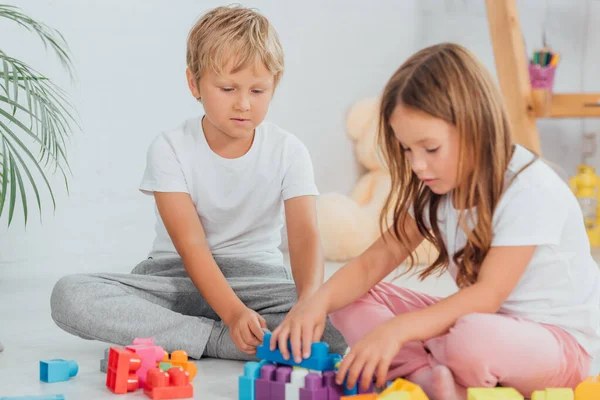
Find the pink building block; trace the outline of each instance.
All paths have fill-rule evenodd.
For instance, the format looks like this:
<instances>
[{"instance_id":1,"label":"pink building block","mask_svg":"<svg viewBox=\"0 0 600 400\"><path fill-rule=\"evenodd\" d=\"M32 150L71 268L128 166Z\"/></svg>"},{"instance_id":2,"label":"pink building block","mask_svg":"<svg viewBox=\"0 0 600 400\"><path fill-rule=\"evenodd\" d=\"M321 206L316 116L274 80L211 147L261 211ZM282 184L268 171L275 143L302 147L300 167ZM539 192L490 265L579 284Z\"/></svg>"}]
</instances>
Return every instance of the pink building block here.
<instances>
[{"instance_id":1,"label":"pink building block","mask_svg":"<svg viewBox=\"0 0 600 400\"><path fill-rule=\"evenodd\" d=\"M320 374L310 373L305 378L305 384L304 388L299 388L299 400L329 400L328 392L328 388L325 386L324 379Z\"/></svg>"},{"instance_id":2,"label":"pink building block","mask_svg":"<svg viewBox=\"0 0 600 400\"><path fill-rule=\"evenodd\" d=\"M138 355L142 361L142 365L136 372L140 382L140 387L144 387L148 371L151 369L156 368L158 362L162 361L164 355L164 351L162 347L151 344L136 344L125 347L126 349ZM139 338L133 342L142 343ZM153 338L150 342L145 343L154 343ZM149 339L141 339L145 341Z\"/></svg>"}]
</instances>

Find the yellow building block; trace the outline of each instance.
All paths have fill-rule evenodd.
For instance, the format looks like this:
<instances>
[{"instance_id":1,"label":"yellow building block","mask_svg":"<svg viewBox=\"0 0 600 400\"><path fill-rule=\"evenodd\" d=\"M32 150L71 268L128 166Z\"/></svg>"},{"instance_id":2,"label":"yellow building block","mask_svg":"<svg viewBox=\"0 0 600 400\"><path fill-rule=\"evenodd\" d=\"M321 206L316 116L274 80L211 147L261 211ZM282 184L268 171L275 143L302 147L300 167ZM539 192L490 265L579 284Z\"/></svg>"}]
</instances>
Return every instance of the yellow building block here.
<instances>
[{"instance_id":1,"label":"yellow building block","mask_svg":"<svg viewBox=\"0 0 600 400\"><path fill-rule=\"evenodd\" d=\"M378 398L377 396L377 400L411 400L411 394L407 392L401 391L403 392L392 392L385 395L381 394Z\"/></svg>"},{"instance_id":2,"label":"yellow building block","mask_svg":"<svg viewBox=\"0 0 600 400\"><path fill-rule=\"evenodd\" d=\"M574 400L574 393L572 389L568 388L548 388L548 389L536 391L532 394L531 400Z\"/></svg>"},{"instance_id":3,"label":"yellow building block","mask_svg":"<svg viewBox=\"0 0 600 400\"><path fill-rule=\"evenodd\" d=\"M394 381L389 387L382 392L378 398L378 400L403 400L406 398L406 400L429 400L427 396L423 391L421 387L409 381L399 378ZM400 395L402 392L407 393L409 397L395 397L391 396L392 394L396 394Z\"/></svg>"},{"instance_id":4,"label":"yellow building block","mask_svg":"<svg viewBox=\"0 0 600 400\"><path fill-rule=\"evenodd\" d=\"M524 398L516 389L512 388L497 387L495 388L468 388L467 390L468 400L524 400Z\"/></svg>"},{"instance_id":5,"label":"yellow building block","mask_svg":"<svg viewBox=\"0 0 600 400\"><path fill-rule=\"evenodd\" d=\"M587 378L576 387L575 392L575 400L595 400L600 399L600 376L593 376Z\"/></svg>"}]
</instances>

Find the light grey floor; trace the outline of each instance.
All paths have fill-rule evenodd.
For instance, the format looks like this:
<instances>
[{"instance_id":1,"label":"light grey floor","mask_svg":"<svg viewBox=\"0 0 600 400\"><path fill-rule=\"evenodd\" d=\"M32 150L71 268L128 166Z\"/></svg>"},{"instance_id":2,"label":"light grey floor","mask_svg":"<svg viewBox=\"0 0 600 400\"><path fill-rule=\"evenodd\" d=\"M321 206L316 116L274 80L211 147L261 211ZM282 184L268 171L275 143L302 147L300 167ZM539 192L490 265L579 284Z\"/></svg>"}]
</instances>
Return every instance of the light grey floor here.
<instances>
[{"instance_id":1,"label":"light grey floor","mask_svg":"<svg viewBox=\"0 0 600 400\"><path fill-rule=\"evenodd\" d=\"M104 386L105 375L99 371L99 361L107 345L99 342L81 340L65 333L55 326L49 315L49 295L55 280L47 278L34 279L15 276L7 279L0 278L0 339L6 348L0 355L0 397L48 394L63 394L68 400L83 399L115 399L114 395ZM194 380L194 399L237 399L237 378L243 370L243 362L204 359L197 362L198 372ZM78 361L79 371L77 376L66 382L47 384L39 380L39 360L58 358ZM436 279L429 279L422 283L414 279L399 278L395 283L437 295L447 295L455 290L454 282L446 275ZM147 398L139 389L135 394L119 395L119 399ZM326 277L330 276L340 265L335 263L326 263ZM600 366L597 362L593 371L600 371Z\"/></svg>"}]
</instances>

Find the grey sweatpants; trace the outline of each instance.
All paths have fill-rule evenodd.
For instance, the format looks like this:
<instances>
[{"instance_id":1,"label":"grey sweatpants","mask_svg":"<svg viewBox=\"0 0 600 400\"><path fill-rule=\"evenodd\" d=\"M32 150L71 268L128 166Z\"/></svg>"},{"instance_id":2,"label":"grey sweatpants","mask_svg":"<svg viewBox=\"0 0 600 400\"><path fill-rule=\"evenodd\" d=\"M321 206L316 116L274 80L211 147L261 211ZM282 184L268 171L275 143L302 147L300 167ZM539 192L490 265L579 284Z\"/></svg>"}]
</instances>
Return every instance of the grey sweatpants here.
<instances>
[{"instance_id":1,"label":"grey sweatpants","mask_svg":"<svg viewBox=\"0 0 600 400\"><path fill-rule=\"evenodd\" d=\"M254 356L243 353L233 344L227 327L203 298L187 274L179 257L163 259L148 259L136 266L130 274L81 274L65 276L56 283L51 296L51 314L56 324L67 332L81 337L123 346L131 344L135 337L155 337L155 343L168 351L183 349L193 358L210 357L241 360L254 360ZM282 266L260 264L238 259L215 257L216 261L231 287L243 303L264 317L271 331L280 324L297 300L296 290L288 269ZM330 344L330 351L343 354L347 346L342 336L328 321L322 340Z\"/></svg>"}]
</instances>

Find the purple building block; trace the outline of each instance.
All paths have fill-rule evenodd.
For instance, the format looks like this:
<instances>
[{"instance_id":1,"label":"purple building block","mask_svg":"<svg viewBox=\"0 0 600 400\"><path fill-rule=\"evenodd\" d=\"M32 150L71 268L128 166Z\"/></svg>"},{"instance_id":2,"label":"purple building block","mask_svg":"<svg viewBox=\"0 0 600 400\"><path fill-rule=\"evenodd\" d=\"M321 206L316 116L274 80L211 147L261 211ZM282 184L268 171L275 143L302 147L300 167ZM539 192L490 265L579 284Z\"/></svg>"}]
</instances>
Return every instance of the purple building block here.
<instances>
[{"instance_id":1,"label":"purple building block","mask_svg":"<svg viewBox=\"0 0 600 400\"><path fill-rule=\"evenodd\" d=\"M323 373L323 378L324 384L327 389L328 393L328 400L339 400L344 394L344 389L342 385L338 385L335 381L336 373L335 371L327 371Z\"/></svg>"},{"instance_id":2,"label":"purple building block","mask_svg":"<svg viewBox=\"0 0 600 400\"><path fill-rule=\"evenodd\" d=\"M260 373L260 377L255 382L255 400L271 400L271 387L274 380L275 382L276 366L272 364L266 364L261 367Z\"/></svg>"},{"instance_id":3,"label":"purple building block","mask_svg":"<svg viewBox=\"0 0 600 400\"><path fill-rule=\"evenodd\" d=\"M327 387L324 384L324 378L319 374L313 373L309 373L305 378L305 387L299 389L299 400L327 400L329 399Z\"/></svg>"},{"instance_id":4,"label":"purple building block","mask_svg":"<svg viewBox=\"0 0 600 400\"><path fill-rule=\"evenodd\" d=\"M276 370L275 377L275 381L271 383L271 395L270 400L285 400L285 387L286 383L289 383L291 379L292 367L286 366L279 366Z\"/></svg>"}]
</instances>

